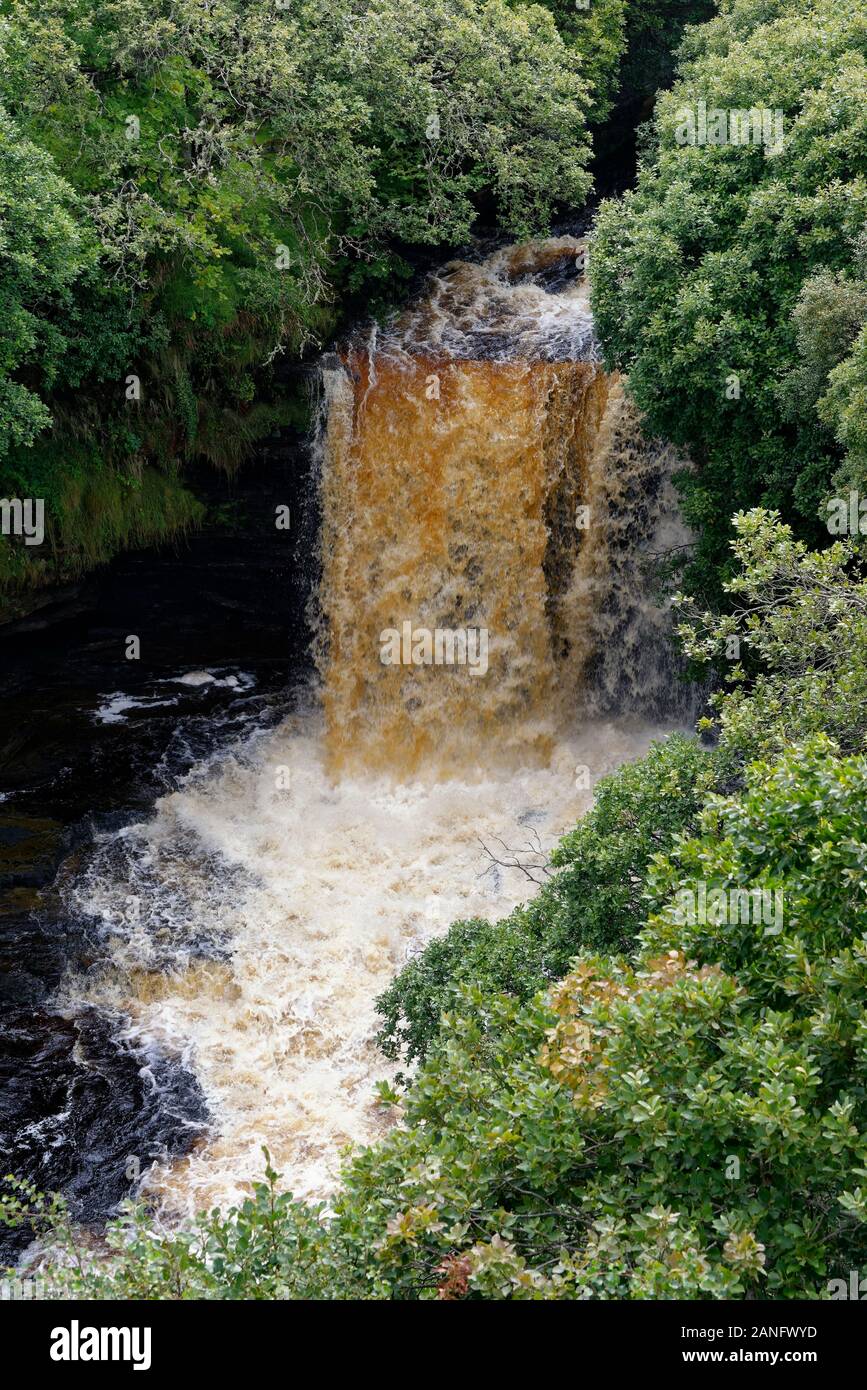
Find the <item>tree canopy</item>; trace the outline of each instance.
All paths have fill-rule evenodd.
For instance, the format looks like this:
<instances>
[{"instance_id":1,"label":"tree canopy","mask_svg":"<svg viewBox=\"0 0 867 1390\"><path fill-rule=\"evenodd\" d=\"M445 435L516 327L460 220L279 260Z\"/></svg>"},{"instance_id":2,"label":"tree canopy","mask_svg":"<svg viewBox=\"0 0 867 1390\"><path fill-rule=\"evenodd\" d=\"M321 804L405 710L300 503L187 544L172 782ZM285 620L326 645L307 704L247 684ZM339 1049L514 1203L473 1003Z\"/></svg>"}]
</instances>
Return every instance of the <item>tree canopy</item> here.
<instances>
[{"instance_id":1,"label":"tree canopy","mask_svg":"<svg viewBox=\"0 0 867 1390\"><path fill-rule=\"evenodd\" d=\"M581 31L564 40L548 10L496 0L435 0L421 7L394 0L216 0L204 7L195 0L39 0L4 0L0 7L0 134L4 181L0 214L4 323L0 387L0 490L47 497L53 563L2 542L0 581L16 581L15 558L50 577L110 552L122 536L91 534L121 496L125 514L143 523L146 492L154 530L194 516L177 475L185 460L198 456L233 470L254 441L286 415L274 383L275 364L332 332L342 302L353 293L392 293L408 272L411 249L459 244L468 237L482 210L503 232L518 238L546 228L555 204L579 205L589 192L590 116L615 79L624 0L601 0Z\"/></svg>"},{"instance_id":2,"label":"tree canopy","mask_svg":"<svg viewBox=\"0 0 867 1390\"><path fill-rule=\"evenodd\" d=\"M631 392L655 431L691 450L698 470L683 482L686 514L702 537L690 583L716 592L733 510L761 503L777 509L815 543L826 537L823 506L832 490L863 480L864 230L867 213L865 97L867 90L867 25L859 0L722 0L718 16L685 32L675 86L659 97L642 156L637 188L601 208L591 259L594 311L608 365L628 370ZM733 142L712 115L758 111L771 118L771 139ZM705 142L697 134L700 103L709 115ZM695 140L685 139L688 112L695 122Z\"/></svg>"}]
</instances>

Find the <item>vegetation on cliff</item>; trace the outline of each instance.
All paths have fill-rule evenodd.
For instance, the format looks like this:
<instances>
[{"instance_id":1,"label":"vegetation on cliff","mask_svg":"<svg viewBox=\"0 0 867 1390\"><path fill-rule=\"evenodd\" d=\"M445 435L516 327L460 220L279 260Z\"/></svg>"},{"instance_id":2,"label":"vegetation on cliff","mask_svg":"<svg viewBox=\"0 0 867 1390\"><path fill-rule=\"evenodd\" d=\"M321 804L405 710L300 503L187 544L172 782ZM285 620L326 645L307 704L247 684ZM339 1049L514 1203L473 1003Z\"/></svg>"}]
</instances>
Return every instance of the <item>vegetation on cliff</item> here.
<instances>
[{"instance_id":1,"label":"vegetation on cliff","mask_svg":"<svg viewBox=\"0 0 867 1390\"><path fill-rule=\"evenodd\" d=\"M124 544L151 539L197 519L197 505L183 488L182 465L193 457L233 470L257 438L285 418L278 364L327 335L345 298L401 284L412 248L456 245L467 238L481 210L504 232L520 238L545 227L555 204L581 205L590 187L588 120L609 102L622 45L623 0L599 0L564 41L547 10L491 0L437 0L418 8L390 0L307 0L275 7L271 0L217 0L205 7L192 0L119 0L97 6L88 0L4 0L0 7L0 247L3 256L0 379L0 495L46 499L48 545L28 548L0 538L0 588L48 581L91 565Z\"/></svg>"},{"instance_id":2,"label":"vegetation on cliff","mask_svg":"<svg viewBox=\"0 0 867 1390\"><path fill-rule=\"evenodd\" d=\"M724 0L716 17L687 31L674 88L660 95L642 153L637 188L601 208L592 255L593 306L608 365L629 371L631 392L656 432L689 449L698 469L683 481L684 512L701 538L688 576L691 588L718 599L720 576L730 572L727 548L733 511L758 505L775 508L815 545L827 539L827 498L865 483L865 280L867 25L860 0ZM762 135L744 140L741 114L761 113ZM738 118L737 139L732 139L731 112Z\"/></svg>"}]
</instances>

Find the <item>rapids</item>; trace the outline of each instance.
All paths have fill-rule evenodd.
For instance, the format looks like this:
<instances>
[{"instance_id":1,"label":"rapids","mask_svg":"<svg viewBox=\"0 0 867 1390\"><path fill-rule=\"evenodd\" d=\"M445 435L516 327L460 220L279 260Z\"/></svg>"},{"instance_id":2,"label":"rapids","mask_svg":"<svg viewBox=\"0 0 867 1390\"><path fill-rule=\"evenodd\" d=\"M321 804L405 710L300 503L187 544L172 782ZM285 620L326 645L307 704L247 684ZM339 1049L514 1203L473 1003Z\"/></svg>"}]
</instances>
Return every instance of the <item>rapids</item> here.
<instances>
[{"instance_id":1,"label":"rapids","mask_svg":"<svg viewBox=\"0 0 867 1390\"><path fill-rule=\"evenodd\" d=\"M584 242L566 236L446 265L404 314L350 341L321 362L320 423L314 445L322 522L315 650L319 678L278 728L258 728L196 765L144 820L104 832L63 881L69 911L91 923L100 961L64 980L62 1008L107 1010L128 1046L191 1072L204 1098L209 1120L184 1158L139 1154L143 1186L168 1218L239 1198L263 1171L262 1144L296 1194L323 1198L333 1189L344 1146L374 1140L385 1122L375 1104L375 1082L390 1070L376 1046L376 997L409 957L456 918L503 916L533 889L520 872L491 868L483 847L498 840L519 851L535 836L545 850L588 808L593 782L689 716L688 698L673 678L665 606L655 600L647 568L655 552L683 542L670 480L679 461L668 448L644 440L619 384L598 365L582 272ZM478 628L488 634L490 662L483 676L459 665L384 665L381 634L408 621L433 631ZM122 692L102 717L122 711Z\"/></svg>"}]
</instances>

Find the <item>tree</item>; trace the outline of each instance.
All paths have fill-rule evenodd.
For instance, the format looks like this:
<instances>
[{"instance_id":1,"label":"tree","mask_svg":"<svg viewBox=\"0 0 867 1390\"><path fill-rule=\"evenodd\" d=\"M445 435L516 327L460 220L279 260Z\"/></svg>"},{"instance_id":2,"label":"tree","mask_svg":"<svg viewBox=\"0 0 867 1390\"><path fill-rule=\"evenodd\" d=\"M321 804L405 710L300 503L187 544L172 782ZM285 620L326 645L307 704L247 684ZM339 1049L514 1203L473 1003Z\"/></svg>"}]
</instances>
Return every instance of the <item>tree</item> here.
<instances>
[{"instance_id":1,"label":"tree","mask_svg":"<svg viewBox=\"0 0 867 1390\"><path fill-rule=\"evenodd\" d=\"M734 518L735 538L731 545L737 572L725 586L732 610L723 615L705 611L694 601L679 595L675 599L684 620L678 631L688 653L703 666L728 656L728 685L711 698L714 716L701 722L701 728L719 735L720 776L734 776L749 758L778 756L789 744L823 732L847 751L861 751L867 741L867 583L857 540L839 540L823 551L811 552L775 514L758 509Z\"/></svg>"},{"instance_id":2,"label":"tree","mask_svg":"<svg viewBox=\"0 0 867 1390\"><path fill-rule=\"evenodd\" d=\"M857 420L862 404L855 363L835 365L835 356L847 353L860 326L863 287L850 295L849 311L822 345L806 326L804 305L834 291L839 302L847 292L844 280L863 284L858 240L867 219L864 150L867 42L858 0L768 0L724 0L718 17L686 31L675 87L658 99L652 135L642 160L637 188L600 211L591 259L594 310L608 365L628 371L631 391L655 431L690 450L698 469L681 481L686 515L702 538L688 583L716 595L733 510L759 504L776 508L814 543L826 535L820 516L841 457L840 441L858 435L854 420L845 424L847 400ZM814 374L818 358L831 370L832 398L824 404L791 388L802 366ZM766 113L755 126L748 114L754 109Z\"/></svg>"},{"instance_id":3,"label":"tree","mask_svg":"<svg viewBox=\"0 0 867 1390\"><path fill-rule=\"evenodd\" d=\"M70 344L69 308L75 283L94 265L98 255L97 239L80 224L78 201L70 185L55 172L51 158L22 135L6 112L0 111L0 316L0 462L14 445L29 445L50 419L43 396L55 381Z\"/></svg>"},{"instance_id":4,"label":"tree","mask_svg":"<svg viewBox=\"0 0 867 1390\"><path fill-rule=\"evenodd\" d=\"M468 237L483 207L509 235L523 236L545 228L554 204L583 202L590 185L588 123L593 101L578 47L564 44L548 11L498 0L438 0L410 7L397 0L293 0L276 10L272 1L118 0L98 7L81 0L0 0L0 97L21 140L37 152L29 194L55 204L43 231L22 224L15 235L44 240L44 269L24 251L10 294L26 296L10 326L19 346L0 363L13 453L2 478L46 498L60 553L70 568L100 559L131 535L96 515L122 510L147 478L151 532L193 520L196 507L178 484L179 466L196 457L231 472L258 437L289 417L274 365L333 333L342 297L405 280L409 247L457 245ZM72 504L89 487L89 509ZM53 252L67 238L66 260Z\"/></svg>"}]
</instances>

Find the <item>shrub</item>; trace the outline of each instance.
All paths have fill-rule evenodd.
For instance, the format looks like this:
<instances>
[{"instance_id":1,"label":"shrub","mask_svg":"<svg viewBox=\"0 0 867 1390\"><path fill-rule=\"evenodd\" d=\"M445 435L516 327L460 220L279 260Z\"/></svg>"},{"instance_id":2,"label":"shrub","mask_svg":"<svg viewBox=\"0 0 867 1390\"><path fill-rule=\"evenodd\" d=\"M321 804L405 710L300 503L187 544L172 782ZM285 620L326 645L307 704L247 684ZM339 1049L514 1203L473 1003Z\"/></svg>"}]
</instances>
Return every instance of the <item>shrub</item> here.
<instances>
[{"instance_id":1,"label":"shrub","mask_svg":"<svg viewBox=\"0 0 867 1390\"><path fill-rule=\"evenodd\" d=\"M578 950L630 951L646 912L645 879L648 861L695 821L705 788L713 781L713 758L693 740L679 735L653 747L647 757L598 782L593 808L557 846L550 859L552 876L535 899L496 924L477 919L454 924L443 938L432 942L399 973L377 1002L384 1022L378 1039L387 1056L414 1061L424 1057L438 1035L442 1014L453 1007L462 986L470 985L487 994L509 994L522 1001L529 1000L547 983L564 975Z\"/></svg>"}]
</instances>

